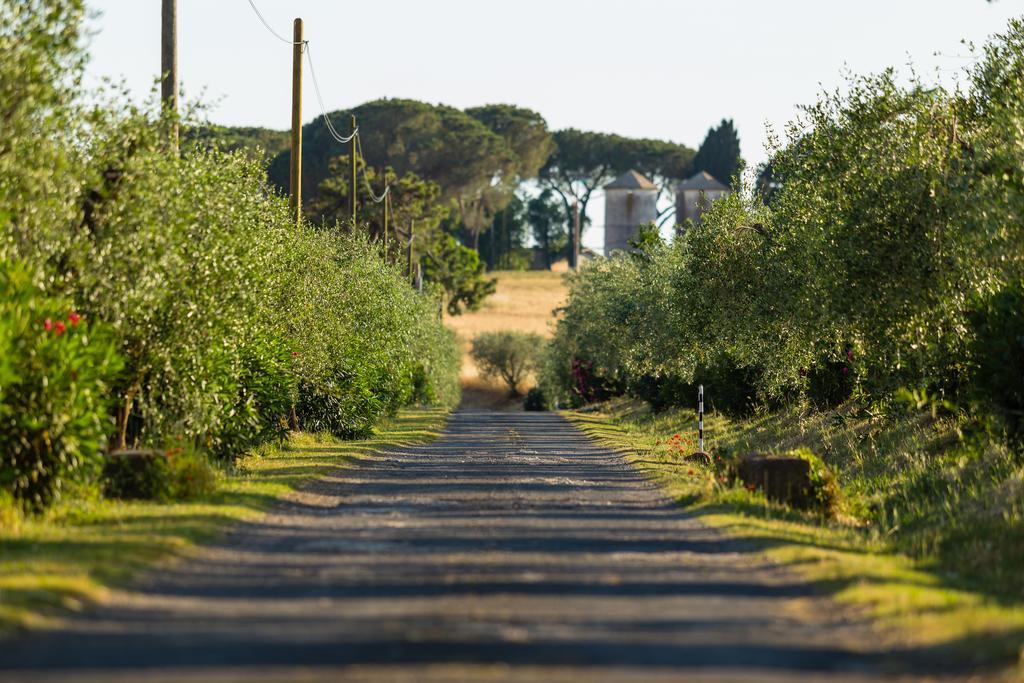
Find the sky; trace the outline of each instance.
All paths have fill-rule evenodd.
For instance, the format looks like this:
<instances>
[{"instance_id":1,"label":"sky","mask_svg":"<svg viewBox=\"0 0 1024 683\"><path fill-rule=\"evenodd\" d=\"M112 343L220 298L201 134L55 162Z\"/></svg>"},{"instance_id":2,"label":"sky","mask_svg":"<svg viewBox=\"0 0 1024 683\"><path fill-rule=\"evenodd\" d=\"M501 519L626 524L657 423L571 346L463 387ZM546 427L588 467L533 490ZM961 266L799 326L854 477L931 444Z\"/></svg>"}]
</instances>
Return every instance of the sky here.
<instances>
[{"instance_id":1,"label":"sky","mask_svg":"<svg viewBox=\"0 0 1024 683\"><path fill-rule=\"evenodd\" d=\"M500 101L540 111L553 129L566 127L671 140L697 148L710 127L727 117L735 120L744 157L752 167L765 160L766 126L779 130L822 91L843 87L846 71L865 75L894 65L906 73L909 62L924 77L950 84L971 61L963 40L981 45L988 36L1002 30L1011 17L1024 15L1024 0L774 0L647 0L637 3L602 0L395 0L351 3L334 0L253 0L275 32L290 37L293 18L302 17L322 95L328 112L382 97L405 97L463 108ZM179 74L185 96L212 105L208 118L217 123L286 129L290 125L291 47L268 33L245 0L178 0ZM160 0L86 0L92 12L88 81L96 86L103 77L123 81L139 98L146 97L159 74ZM306 84L303 106L306 122L321 113L311 83ZM589 213L600 229L603 207L599 200ZM584 243L599 244L599 230L593 230Z\"/></svg>"}]
</instances>

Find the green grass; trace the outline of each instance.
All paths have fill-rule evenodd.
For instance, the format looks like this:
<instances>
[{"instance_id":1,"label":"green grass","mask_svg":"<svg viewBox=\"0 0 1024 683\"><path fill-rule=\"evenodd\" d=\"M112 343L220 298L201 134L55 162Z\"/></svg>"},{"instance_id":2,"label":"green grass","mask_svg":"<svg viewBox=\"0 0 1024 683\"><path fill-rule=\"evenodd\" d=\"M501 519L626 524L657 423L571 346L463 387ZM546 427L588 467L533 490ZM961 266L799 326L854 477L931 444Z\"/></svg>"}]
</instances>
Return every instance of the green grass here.
<instances>
[{"instance_id":1,"label":"green grass","mask_svg":"<svg viewBox=\"0 0 1024 683\"><path fill-rule=\"evenodd\" d=\"M772 560L792 567L840 600L868 610L899 646L953 648L981 663L1018 666L1024 658L1024 600L1019 584L1024 568L1020 555L1024 541L1016 543L1021 527L1020 508L997 495L1016 474L979 484L979 462L988 463L983 471L991 475L994 461L1012 467L1013 456L996 444L965 449L957 433L963 421L911 412L898 417L861 414L849 407L820 414L795 408L735 421L719 415L705 416L707 446L720 453L777 452L805 446L823 457L844 487L844 507L837 519L824 519L769 503L761 495L724 484L714 472L684 459L696 449L694 411L672 410L655 415L638 402L619 400L601 406L598 412L568 413L567 417L599 441L623 453L638 468L709 525L746 540ZM951 515L949 496L961 507L974 506ZM995 509L1002 513L996 522L990 517ZM1024 675L1019 667L1011 675Z\"/></svg>"},{"instance_id":2,"label":"green grass","mask_svg":"<svg viewBox=\"0 0 1024 683\"><path fill-rule=\"evenodd\" d=\"M223 474L216 493L205 501L167 504L147 502L104 500L97 496L84 494L64 500L42 516L24 517L0 504L0 630L40 625L69 609L76 610L87 604L102 601L111 589L156 562L179 555L195 544L210 538L234 522L256 519L273 503L294 494L310 480L391 447L429 442L440 433L447 418L447 410L407 410L379 426L369 439L345 442L328 436L297 434L282 446L266 447L239 460L230 474Z\"/></svg>"}]
</instances>

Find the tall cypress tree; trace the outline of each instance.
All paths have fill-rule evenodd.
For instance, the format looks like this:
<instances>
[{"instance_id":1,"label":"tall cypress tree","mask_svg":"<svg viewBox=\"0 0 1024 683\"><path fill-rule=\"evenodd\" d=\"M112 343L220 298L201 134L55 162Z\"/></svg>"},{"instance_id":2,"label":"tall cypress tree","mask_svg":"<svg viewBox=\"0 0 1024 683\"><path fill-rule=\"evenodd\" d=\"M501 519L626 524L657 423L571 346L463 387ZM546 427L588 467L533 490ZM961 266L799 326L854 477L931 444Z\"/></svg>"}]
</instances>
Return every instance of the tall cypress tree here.
<instances>
[{"instance_id":1,"label":"tall cypress tree","mask_svg":"<svg viewBox=\"0 0 1024 683\"><path fill-rule=\"evenodd\" d=\"M717 128L713 127L709 130L693 161L693 168L694 174L704 170L723 183L731 185L734 176L742 166L742 159L740 153L740 143L736 129L731 119L723 119Z\"/></svg>"}]
</instances>

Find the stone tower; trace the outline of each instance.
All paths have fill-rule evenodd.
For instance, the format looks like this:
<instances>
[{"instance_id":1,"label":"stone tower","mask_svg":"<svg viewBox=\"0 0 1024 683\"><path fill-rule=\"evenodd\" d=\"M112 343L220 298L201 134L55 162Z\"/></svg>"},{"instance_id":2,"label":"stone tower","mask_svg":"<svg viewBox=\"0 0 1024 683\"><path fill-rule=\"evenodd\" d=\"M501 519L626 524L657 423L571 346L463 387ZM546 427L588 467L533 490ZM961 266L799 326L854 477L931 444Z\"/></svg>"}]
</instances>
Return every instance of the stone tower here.
<instances>
[{"instance_id":1,"label":"stone tower","mask_svg":"<svg viewBox=\"0 0 1024 683\"><path fill-rule=\"evenodd\" d=\"M638 235L640 225L655 221L657 217L656 203L658 192L657 187L649 180L634 170L630 170L605 186L605 243L604 252L605 256L611 256L613 251L630 249L628 242Z\"/></svg>"},{"instance_id":2,"label":"stone tower","mask_svg":"<svg viewBox=\"0 0 1024 683\"><path fill-rule=\"evenodd\" d=\"M729 193L729 188L705 171L702 171L676 186L676 222L681 233L685 229L688 219L692 219L695 224L700 223L702 213L706 211L714 201Z\"/></svg>"}]
</instances>

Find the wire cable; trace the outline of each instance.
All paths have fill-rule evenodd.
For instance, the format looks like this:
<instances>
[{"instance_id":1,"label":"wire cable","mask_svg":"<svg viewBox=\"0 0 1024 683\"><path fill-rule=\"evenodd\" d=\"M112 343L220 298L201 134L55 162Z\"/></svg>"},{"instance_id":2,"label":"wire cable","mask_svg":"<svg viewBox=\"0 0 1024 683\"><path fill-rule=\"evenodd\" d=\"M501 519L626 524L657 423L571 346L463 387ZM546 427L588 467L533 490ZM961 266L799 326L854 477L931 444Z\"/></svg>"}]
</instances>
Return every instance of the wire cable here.
<instances>
[{"instance_id":1,"label":"wire cable","mask_svg":"<svg viewBox=\"0 0 1024 683\"><path fill-rule=\"evenodd\" d=\"M258 18L259 20L270 33L279 40L290 45L297 45L301 43L286 38L275 31L262 15L252 0L247 0L250 6Z\"/></svg>"},{"instance_id":2,"label":"wire cable","mask_svg":"<svg viewBox=\"0 0 1024 683\"><path fill-rule=\"evenodd\" d=\"M366 167L364 163L363 177L366 187L374 203L381 203L390 194L390 184L386 184L384 191L379 196L374 193L368 178L366 176ZM357 136L356 141L358 153L361 158L365 159L361 146L361 136ZM357 126L356 132L358 132L358 128Z\"/></svg>"},{"instance_id":3,"label":"wire cable","mask_svg":"<svg viewBox=\"0 0 1024 683\"><path fill-rule=\"evenodd\" d=\"M328 116L317 80L314 66L309 45L309 41L306 40L305 51L315 94L318 102L329 133L335 141L344 144L351 142L354 137L358 138L358 134L359 130L358 125L349 136L342 136L336 129Z\"/></svg>"}]
</instances>

